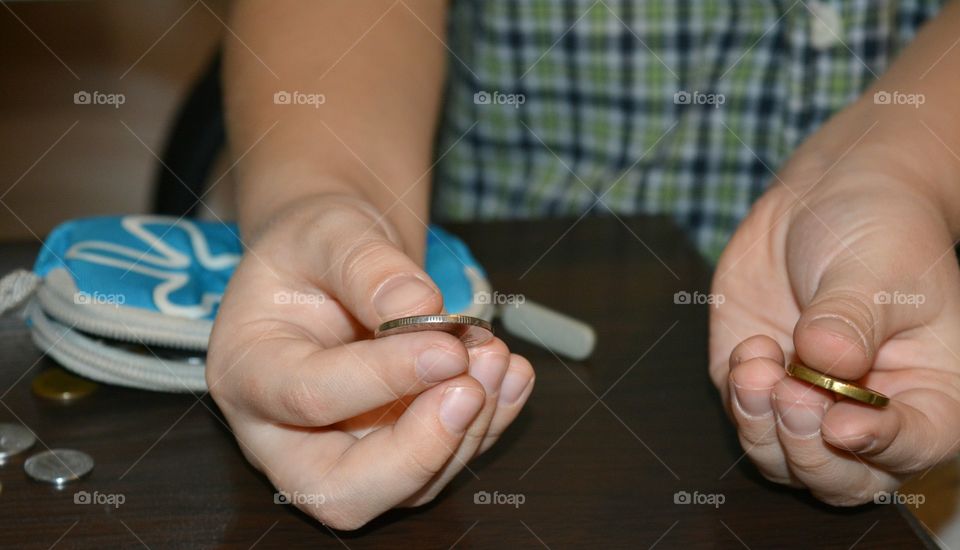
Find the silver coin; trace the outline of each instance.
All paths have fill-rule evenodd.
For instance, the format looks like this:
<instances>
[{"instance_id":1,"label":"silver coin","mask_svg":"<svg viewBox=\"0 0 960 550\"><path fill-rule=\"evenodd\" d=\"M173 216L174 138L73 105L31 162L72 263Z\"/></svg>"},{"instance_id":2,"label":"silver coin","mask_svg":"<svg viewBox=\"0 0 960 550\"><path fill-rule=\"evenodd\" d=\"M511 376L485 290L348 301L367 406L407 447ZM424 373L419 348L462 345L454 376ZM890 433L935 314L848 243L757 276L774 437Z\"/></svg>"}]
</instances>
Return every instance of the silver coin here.
<instances>
[{"instance_id":1,"label":"silver coin","mask_svg":"<svg viewBox=\"0 0 960 550\"><path fill-rule=\"evenodd\" d=\"M24 469L27 475L35 480L60 486L72 481L78 480L90 472L94 466L93 458L89 455L80 451L65 449L54 449L35 454L26 460L24 464Z\"/></svg>"},{"instance_id":2,"label":"silver coin","mask_svg":"<svg viewBox=\"0 0 960 550\"><path fill-rule=\"evenodd\" d=\"M20 424L8 423L0 423L0 464L12 456L22 452L33 446L36 440L35 435L28 429Z\"/></svg>"},{"instance_id":3,"label":"silver coin","mask_svg":"<svg viewBox=\"0 0 960 550\"><path fill-rule=\"evenodd\" d=\"M466 347L480 346L493 338L494 334L491 323L483 319L463 315L451 314L442 314L438 315L423 315L400 318L385 322L379 326L375 332L375 339L396 334L426 331L442 331L458 337Z\"/></svg>"}]
</instances>

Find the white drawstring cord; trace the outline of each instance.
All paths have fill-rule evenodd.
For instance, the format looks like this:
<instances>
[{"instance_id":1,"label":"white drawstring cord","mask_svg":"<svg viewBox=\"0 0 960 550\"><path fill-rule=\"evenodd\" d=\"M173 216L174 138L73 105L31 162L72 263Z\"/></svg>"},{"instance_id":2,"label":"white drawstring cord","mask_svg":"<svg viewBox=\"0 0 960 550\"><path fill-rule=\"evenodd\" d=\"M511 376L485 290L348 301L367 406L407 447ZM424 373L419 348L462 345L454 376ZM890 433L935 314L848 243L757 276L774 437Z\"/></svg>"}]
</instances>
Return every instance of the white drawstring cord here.
<instances>
[{"instance_id":1,"label":"white drawstring cord","mask_svg":"<svg viewBox=\"0 0 960 550\"><path fill-rule=\"evenodd\" d=\"M0 314L17 307L33 294L42 279L30 271L20 269L12 272L0 278Z\"/></svg>"}]
</instances>

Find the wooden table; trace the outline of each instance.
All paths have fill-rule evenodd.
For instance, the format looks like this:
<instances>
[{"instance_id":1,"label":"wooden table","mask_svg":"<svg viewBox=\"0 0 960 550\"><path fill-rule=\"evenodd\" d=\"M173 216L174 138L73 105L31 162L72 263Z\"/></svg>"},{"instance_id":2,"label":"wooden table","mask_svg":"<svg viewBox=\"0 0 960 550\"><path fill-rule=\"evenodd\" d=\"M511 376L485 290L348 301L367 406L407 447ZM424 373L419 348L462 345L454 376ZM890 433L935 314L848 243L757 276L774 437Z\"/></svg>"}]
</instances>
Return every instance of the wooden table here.
<instances>
[{"instance_id":1,"label":"wooden table","mask_svg":"<svg viewBox=\"0 0 960 550\"><path fill-rule=\"evenodd\" d=\"M36 351L20 318L7 315L0 324L0 421L21 421L36 431L46 446L82 449L96 458L96 468L89 477L60 491L28 480L22 470L23 454L0 469L0 547L35 548L113 548L224 547L473 548L788 548L833 547L888 548L934 547L906 510L892 504L835 510L802 493L765 482L745 458L706 373L707 306L675 305L674 292L709 289L709 271L676 229L662 219L636 218L624 225L612 218L588 218L570 228L572 220L478 224L450 227L469 242L500 292L518 293L592 323L600 339L594 356L586 362L563 362L546 351L506 337L515 351L525 354L538 370L538 385L523 414L496 447L471 465L475 475L465 472L432 504L422 509L392 512L356 533L332 532L291 507L274 503L274 489L246 463L211 399L169 395L103 386L90 397L67 407L46 402L30 393L30 379L53 362ZM0 272L31 264L38 245L0 245ZM74 504L74 493L81 490L125 497L121 506ZM522 505L474 503L479 492L524 496ZM675 504L681 490L698 500L724 503Z\"/></svg>"}]
</instances>

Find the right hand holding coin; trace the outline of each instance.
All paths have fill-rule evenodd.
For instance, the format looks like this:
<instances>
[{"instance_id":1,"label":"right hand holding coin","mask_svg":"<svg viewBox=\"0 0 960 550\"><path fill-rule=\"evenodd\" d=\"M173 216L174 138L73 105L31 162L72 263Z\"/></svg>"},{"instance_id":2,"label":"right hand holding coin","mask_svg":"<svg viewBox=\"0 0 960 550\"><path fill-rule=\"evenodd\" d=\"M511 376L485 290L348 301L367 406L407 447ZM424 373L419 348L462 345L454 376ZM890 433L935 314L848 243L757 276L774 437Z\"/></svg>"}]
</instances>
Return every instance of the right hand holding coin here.
<instances>
[{"instance_id":1,"label":"right hand holding coin","mask_svg":"<svg viewBox=\"0 0 960 550\"><path fill-rule=\"evenodd\" d=\"M349 197L326 197L305 201L279 214L253 241L230 282L222 303L209 345L207 376L210 392L228 420L245 456L300 508L332 528L354 529L394 506L428 503L475 455L490 447L517 415L532 390L534 374L528 360L513 354L498 338L468 349L454 336L436 331L399 334L374 340L370 338L380 323L403 316L441 313L443 299L432 281L401 247L394 232L369 204Z\"/></svg>"},{"instance_id":2,"label":"right hand holding coin","mask_svg":"<svg viewBox=\"0 0 960 550\"><path fill-rule=\"evenodd\" d=\"M934 201L918 191L917 181L899 181L890 176L903 168L882 170L890 159L850 153L818 184L824 169L819 165L789 164L779 183L758 201L729 244L717 266L713 291L726 297L723 304L711 310L711 374L726 403L744 451L768 480L808 489L818 498L833 505L853 505L872 502L880 491L894 492L907 477L922 473L956 454L960 439L960 277L948 223L935 215ZM790 376L785 367L795 360L834 380L851 381L890 398L868 404L809 383L818 378Z\"/></svg>"}]
</instances>

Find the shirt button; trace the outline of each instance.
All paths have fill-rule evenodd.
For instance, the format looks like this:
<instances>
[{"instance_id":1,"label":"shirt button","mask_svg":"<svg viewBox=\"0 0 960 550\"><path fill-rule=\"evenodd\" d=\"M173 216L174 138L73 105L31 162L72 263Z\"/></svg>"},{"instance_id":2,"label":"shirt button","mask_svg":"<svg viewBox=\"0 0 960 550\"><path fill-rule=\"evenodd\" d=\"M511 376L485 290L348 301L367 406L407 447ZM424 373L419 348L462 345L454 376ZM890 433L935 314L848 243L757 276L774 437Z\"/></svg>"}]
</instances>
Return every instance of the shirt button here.
<instances>
[{"instance_id":1,"label":"shirt button","mask_svg":"<svg viewBox=\"0 0 960 550\"><path fill-rule=\"evenodd\" d=\"M827 50L842 42L842 35L843 29L841 17L836 8L819 0L812 0L806 3L811 14L810 43L813 48L819 50Z\"/></svg>"}]
</instances>

